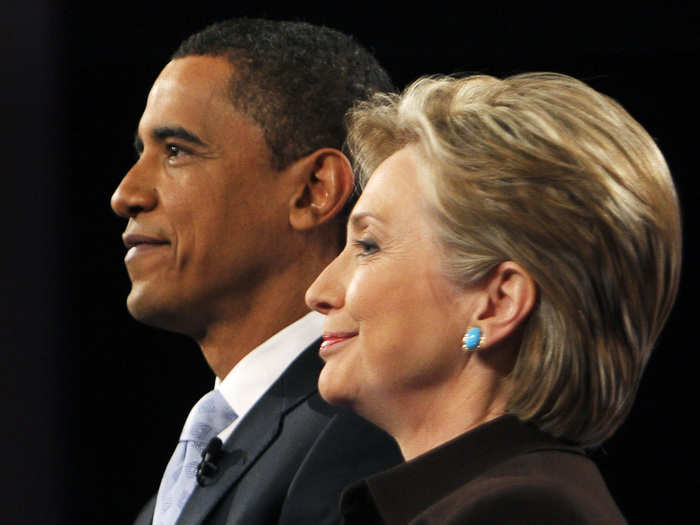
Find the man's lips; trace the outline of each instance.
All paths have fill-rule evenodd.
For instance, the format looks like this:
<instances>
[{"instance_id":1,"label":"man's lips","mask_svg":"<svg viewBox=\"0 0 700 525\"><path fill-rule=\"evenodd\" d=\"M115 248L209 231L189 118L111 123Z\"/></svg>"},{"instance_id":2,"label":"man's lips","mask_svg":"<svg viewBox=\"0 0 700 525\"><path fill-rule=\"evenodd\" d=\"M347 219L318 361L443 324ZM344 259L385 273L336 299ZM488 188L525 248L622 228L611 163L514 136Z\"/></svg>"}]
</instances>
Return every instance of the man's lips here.
<instances>
[{"instance_id":1,"label":"man's lips","mask_svg":"<svg viewBox=\"0 0 700 525\"><path fill-rule=\"evenodd\" d=\"M320 347L320 354L327 353L330 349L333 346L346 341L356 336L357 336L357 332L335 332L333 333L325 333L322 335L323 341Z\"/></svg>"},{"instance_id":2,"label":"man's lips","mask_svg":"<svg viewBox=\"0 0 700 525\"><path fill-rule=\"evenodd\" d=\"M145 234L135 233L124 233L122 236L123 243L127 249L138 245L145 244L155 245L168 244L168 241L157 237Z\"/></svg>"},{"instance_id":3,"label":"man's lips","mask_svg":"<svg viewBox=\"0 0 700 525\"><path fill-rule=\"evenodd\" d=\"M169 242L161 238L145 234L137 233L123 233L122 238L123 242L128 251L125 258L125 262L127 262L137 255L139 254L157 247L169 244Z\"/></svg>"}]
</instances>

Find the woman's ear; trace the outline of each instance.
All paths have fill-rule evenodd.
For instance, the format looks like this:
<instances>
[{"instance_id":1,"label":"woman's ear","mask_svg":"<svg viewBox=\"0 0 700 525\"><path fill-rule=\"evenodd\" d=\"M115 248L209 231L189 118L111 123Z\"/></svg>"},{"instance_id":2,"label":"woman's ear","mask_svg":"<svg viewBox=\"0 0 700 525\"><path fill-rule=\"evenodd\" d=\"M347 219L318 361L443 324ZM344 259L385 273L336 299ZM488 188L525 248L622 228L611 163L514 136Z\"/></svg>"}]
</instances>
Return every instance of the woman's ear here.
<instances>
[{"instance_id":1,"label":"woman's ear","mask_svg":"<svg viewBox=\"0 0 700 525\"><path fill-rule=\"evenodd\" d=\"M474 324L480 328L484 336L484 347L486 348L507 339L523 325L535 305L537 294L537 287L532 277L520 264L512 261L507 261L500 264L489 273L482 289L483 297L479 309L475 313Z\"/></svg>"},{"instance_id":2,"label":"woman's ear","mask_svg":"<svg viewBox=\"0 0 700 525\"><path fill-rule=\"evenodd\" d=\"M295 230L308 230L327 222L339 213L354 189L354 177L350 163L346 156L339 150L331 148L322 148L297 161L293 167L297 175L296 190L290 202L290 223Z\"/></svg>"}]
</instances>

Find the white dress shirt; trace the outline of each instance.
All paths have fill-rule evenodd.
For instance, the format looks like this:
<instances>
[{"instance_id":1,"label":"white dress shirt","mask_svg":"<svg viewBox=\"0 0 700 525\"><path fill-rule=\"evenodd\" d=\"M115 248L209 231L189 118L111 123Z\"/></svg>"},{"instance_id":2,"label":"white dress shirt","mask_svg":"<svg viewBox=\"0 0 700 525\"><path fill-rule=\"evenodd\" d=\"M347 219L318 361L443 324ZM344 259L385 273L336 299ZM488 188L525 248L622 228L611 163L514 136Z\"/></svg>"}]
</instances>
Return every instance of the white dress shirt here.
<instances>
[{"instance_id":1,"label":"white dress shirt","mask_svg":"<svg viewBox=\"0 0 700 525\"><path fill-rule=\"evenodd\" d=\"M246 414L298 356L322 334L322 328L325 316L317 312L311 312L274 335L249 353L239 361L223 380L216 379L215 385L238 416L236 420L218 435L224 443L236 427L244 418Z\"/></svg>"}]
</instances>

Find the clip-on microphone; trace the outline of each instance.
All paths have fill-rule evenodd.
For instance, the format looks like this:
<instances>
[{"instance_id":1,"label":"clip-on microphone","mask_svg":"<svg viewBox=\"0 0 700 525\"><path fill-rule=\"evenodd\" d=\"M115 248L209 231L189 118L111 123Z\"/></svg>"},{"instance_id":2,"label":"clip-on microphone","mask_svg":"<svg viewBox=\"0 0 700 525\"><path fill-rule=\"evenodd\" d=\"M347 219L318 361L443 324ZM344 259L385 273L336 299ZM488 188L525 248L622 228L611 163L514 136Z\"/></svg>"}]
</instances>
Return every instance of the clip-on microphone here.
<instances>
[{"instance_id":1,"label":"clip-on microphone","mask_svg":"<svg viewBox=\"0 0 700 525\"><path fill-rule=\"evenodd\" d=\"M198 466L196 474L197 483L203 487L211 484L215 481L215 477L219 469L218 465L216 463L223 454L222 451L222 442L218 437L214 437L209 443L202 453L202 460Z\"/></svg>"}]
</instances>

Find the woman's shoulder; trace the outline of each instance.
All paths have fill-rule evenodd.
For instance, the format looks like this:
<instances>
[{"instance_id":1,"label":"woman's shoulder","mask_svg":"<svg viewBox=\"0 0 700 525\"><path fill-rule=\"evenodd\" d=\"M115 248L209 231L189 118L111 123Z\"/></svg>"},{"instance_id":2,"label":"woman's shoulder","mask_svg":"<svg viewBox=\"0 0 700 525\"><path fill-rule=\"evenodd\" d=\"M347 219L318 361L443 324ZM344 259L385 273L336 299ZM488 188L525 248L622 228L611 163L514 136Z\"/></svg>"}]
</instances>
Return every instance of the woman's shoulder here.
<instances>
[{"instance_id":1,"label":"woman's shoulder","mask_svg":"<svg viewBox=\"0 0 700 525\"><path fill-rule=\"evenodd\" d=\"M626 524L625 520L611 496L595 464L584 456L556 450L545 450L521 455L503 462L466 483L424 511L413 523L422 525L435 524L493 524L500 523L519 524L558 524L563 523L579 525L608 524Z\"/></svg>"}]
</instances>

